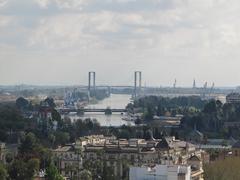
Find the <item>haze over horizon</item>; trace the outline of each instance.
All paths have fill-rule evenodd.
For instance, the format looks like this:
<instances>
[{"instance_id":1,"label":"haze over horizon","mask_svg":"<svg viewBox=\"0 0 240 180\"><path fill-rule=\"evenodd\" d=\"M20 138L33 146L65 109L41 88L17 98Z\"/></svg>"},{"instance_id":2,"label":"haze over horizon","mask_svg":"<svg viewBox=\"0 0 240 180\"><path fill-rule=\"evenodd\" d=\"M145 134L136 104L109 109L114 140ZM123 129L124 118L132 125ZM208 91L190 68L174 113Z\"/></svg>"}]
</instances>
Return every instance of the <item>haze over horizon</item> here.
<instances>
[{"instance_id":1,"label":"haze over horizon","mask_svg":"<svg viewBox=\"0 0 240 180\"><path fill-rule=\"evenodd\" d=\"M192 86L194 77L199 87L206 81L210 84L214 81L216 86L238 86L240 82L239 70L240 64L240 24L239 20L240 14L240 1L236 0L100 0L9 0L0 0L0 85L22 84L43 85L68 85L87 84L87 71L97 71L97 84L132 85L133 81L133 71L138 70L143 71L143 81L149 86L172 86L175 78L177 79L177 86Z\"/></svg>"}]
</instances>

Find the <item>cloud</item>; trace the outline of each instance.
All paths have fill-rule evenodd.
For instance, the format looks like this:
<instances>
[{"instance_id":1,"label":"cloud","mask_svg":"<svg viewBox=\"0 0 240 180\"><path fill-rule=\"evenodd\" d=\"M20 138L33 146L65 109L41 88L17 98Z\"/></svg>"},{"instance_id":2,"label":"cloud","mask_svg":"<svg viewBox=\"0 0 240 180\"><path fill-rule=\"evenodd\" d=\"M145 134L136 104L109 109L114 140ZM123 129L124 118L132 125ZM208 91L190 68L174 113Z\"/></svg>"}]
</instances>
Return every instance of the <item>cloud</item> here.
<instances>
[{"instance_id":1,"label":"cloud","mask_svg":"<svg viewBox=\"0 0 240 180\"><path fill-rule=\"evenodd\" d=\"M38 5L43 8L47 8L50 3L50 1L48 0L35 0Z\"/></svg>"},{"instance_id":2,"label":"cloud","mask_svg":"<svg viewBox=\"0 0 240 180\"><path fill-rule=\"evenodd\" d=\"M50 5L52 4L57 6L58 8L63 9L82 9L82 7L90 2L92 0L34 0L41 6L39 7L46 8Z\"/></svg>"},{"instance_id":3,"label":"cloud","mask_svg":"<svg viewBox=\"0 0 240 180\"><path fill-rule=\"evenodd\" d=\"M0 15L0 26L1 28L6 27L12 22L13 18L12 17Z\"/></svg>"},{"instance_id":4,"label":"cloud","mask_svg":"<svg viewBox=\"0 0 240 180\"><path fill-rule=\"evenodd\" d=\"M204 68L216 67L222 70L228 63L233 67L239 67L238 60L240 56L239 48L240 44L240 1L238 0L100 0L21 0L11 0L6 6L6 2L0 0L0 3L5 2L5 7L1 9L0 20L0 45L1 47L0 56L4 50L15 55L21 53L33 60L35 55L37 59L41 59L41 54L33 55L30 53L38 51L46 55L46 60L51 60L52 56L48 55L54 52L57 56L66 57L74 55L76 57L87 59L85 69L91 68L92 66L99 70L102 67L115 69L115 65L117 61L124 61L124 65L129 72L136 68L143 69L150 73L147 67L153 68L154 74L160 73L158 67L165 67L163 72L167 73L168 65L170 62L172 76L176 76L183 77L178 67L192 67L191 74L198 73L203 77L207 78ZM104 61L104 66L94 60L99 59ZM62 63L64 64L64 58L61 58ZM198 67L204 72L199 72ZM212 77L217 77L215 73ZM78 63L77 60L73 63ZM220 73L217 74L221 77Z\"/></svg>"},{"instance_id":5,"label":"cloud","mask_svg":"<svg viewBox=\"0 0 240 180\"><path fill-rule=\"evenodd\" d=\"M180 19L174 14L168 13L140 13L136 12L130 13L122 13L110 11L100 11L102 12L86 13L67 13L50 17L43 18L37 28L33 30L33 33L30 39L30 44L32 45L41 44L53 48L67 48L77 46L77 45L82 46L96 46L96 44L100 47L115 48L119 48L123 45L123 47L138 47L137 43L141 44L152 45L154 44L148 42L155 42L153 35L157 38L157 34L163 32L162 27L166 29L172 28ZM132 45L135 41L136 45ZM141 43L146 41L148 43ZM126 44L129 42L129 46Z\"/></svg>"},{"instance_id":6,"label":"cloud","mask_svg":"<svg viewBox=\"0 0 240 180\"><path fill-rule=\"evenodd\" d=\"M0 8L5 6L8 2L8 0L0 0Z\"/></svg>"},{"instance_id":7,"label":"cloud","mask_svg":"<svg viewBox=\"0 0 240 180\"><path fill-rule=\"evenodd\" d=\"M197 49L201 51L207 50L208 53L212 53L207 48L215 48L211 51L219 51L219 49L227 48L228 45L235 46L239 45L239 24L230 22L238 22L239 14L239 2L235 0L230 0L231 2L224 0L197 0L193 1L185 0L143 0L139 1L131 0L104 0L100 2L103 4L110 4L114 8L109 12L108 8L100 10L92 8L83 10L82 8L89 5L94 6L98 5L97 1L93 0L34 0L42 7L49 8L55 5L64 11L53 11L53 13L35 17L34 22L34 26L27 27L24 23L23 25L18 17L14 17L19 22L17 26L21 26L29 37L25 40L27 48L35 48L35 47L47 49L71 49L72 51L84 48L119 49L133 48L138 49L160 49L166 53L170 53L172 49L177 52L187 49ZM113 9L120 3L126 4L131 3L138 4L142 10L120 11ZM159 7L158 11L153 10L151 11L146 10L144 6L148 1L148 5ZM9 24L7 20L0 19L0 25ZM31 25L32 22L27 22L29 17L25 17L24 22ZM68 10L72 8L81 9L84 11L78 11Z\"/></svg>"}]
</instances>

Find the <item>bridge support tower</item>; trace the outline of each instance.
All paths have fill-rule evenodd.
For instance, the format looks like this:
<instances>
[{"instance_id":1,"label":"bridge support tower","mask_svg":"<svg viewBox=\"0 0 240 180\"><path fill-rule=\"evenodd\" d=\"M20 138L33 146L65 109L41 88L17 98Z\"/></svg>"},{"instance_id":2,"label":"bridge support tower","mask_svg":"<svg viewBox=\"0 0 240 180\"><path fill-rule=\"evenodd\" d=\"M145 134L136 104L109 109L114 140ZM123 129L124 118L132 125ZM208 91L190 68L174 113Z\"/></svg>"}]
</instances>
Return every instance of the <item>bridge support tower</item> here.
<instances>
[{"instance_id":1,"label":"bridge support tower","mask_svg":"<svg viewBox=\"0 0 240 180\"><path fill-rule=\"evenodd\" d=\"M141 93L142 85L142 72L140 71L135 71L134 74L134 98L135 98Z\"/></svg>"},{"instance_id":2,"label":"bridge support tower","mask_svg":"<svg viewBox=\"0 0 240 180\"><path fill-rule=\"evenodd\" d=\"M94 71L88 73L88 90L89 96L95 96L96 94L96 72L92 72Z\"/></svg>"}]
</instances>

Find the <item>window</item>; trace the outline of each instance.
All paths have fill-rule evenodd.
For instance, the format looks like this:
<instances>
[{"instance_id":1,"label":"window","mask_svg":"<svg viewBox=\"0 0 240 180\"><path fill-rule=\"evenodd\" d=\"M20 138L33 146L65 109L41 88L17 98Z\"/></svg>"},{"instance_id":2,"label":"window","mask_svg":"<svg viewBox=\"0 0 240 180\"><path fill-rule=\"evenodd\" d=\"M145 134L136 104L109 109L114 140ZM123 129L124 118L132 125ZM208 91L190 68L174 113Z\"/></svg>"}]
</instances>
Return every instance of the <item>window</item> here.
<instances>
[{"instance_id":1,"label":"window","mask_svg":"<svg viewBox=\"0 0 240 180\"><path fill-rule=\"evenodd\" d=\"M135 159L134 155L131 155L131 160L133 161Z\"/></svg>"}]
</instances>

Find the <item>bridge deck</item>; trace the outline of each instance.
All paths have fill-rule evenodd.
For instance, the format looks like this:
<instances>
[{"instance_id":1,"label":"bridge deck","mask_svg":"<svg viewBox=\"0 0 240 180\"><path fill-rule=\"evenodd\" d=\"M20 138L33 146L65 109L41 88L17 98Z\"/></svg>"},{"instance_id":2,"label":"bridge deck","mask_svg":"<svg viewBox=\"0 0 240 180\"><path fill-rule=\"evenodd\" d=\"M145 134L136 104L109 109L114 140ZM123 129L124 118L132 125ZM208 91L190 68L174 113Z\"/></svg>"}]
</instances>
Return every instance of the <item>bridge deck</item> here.
<instances>
[{"instance_id":1,"label":"bridge deck","mask_svg":"<svg viewBox=\"0 0 240 180\"><path fill-rule=\"evenodd\" d=\"M73 109L58 109L59 111L63 113L76 112L82 112L80 111L87 112L104 112L108 109L88 109L90 108L84 109L75 109L71 108ZM126 112L126 109L111 109L111 112Z\"/></svg>"}]
</instances>

